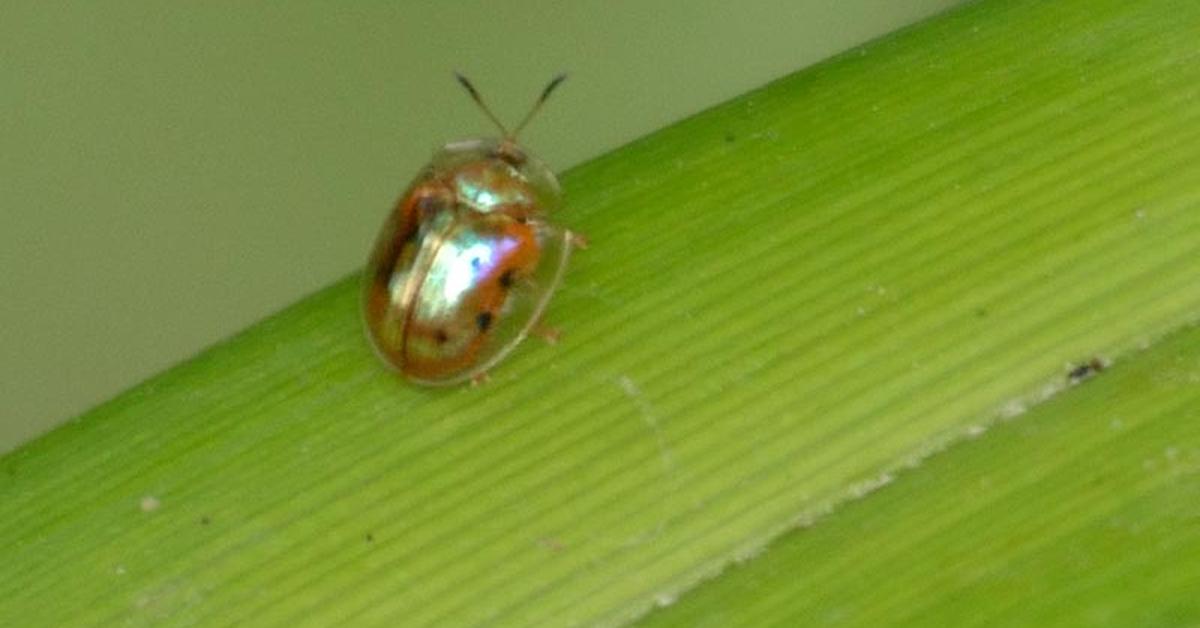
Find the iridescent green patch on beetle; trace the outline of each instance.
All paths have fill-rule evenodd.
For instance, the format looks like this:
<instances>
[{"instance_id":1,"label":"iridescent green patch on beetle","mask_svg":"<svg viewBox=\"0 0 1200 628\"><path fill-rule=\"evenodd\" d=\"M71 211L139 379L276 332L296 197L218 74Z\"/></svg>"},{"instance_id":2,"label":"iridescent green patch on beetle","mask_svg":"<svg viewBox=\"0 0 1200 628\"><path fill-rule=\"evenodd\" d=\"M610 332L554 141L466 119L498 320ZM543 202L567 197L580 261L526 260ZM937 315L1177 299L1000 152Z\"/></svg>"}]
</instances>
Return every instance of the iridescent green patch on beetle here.
<instances>
[{"instance_id":1,"label":"iridescent green patch on beetle","mask_svg":"<svg viewBox=\"0 0 1200 628\"><path fill-rule=\"evenodd\" d=\"M383 360L417 383L450 384L480 376L512 350L538 321L561 280L576 236L546 220L547 214L560 205L561 193L553 172L516 143L514 137L563 78L558 77L548 85L530 113L512 134L504 130L503 139L456 142L446 145L412 183L396 205L380 233L367 268L363 297L365 322L370 341ZM489 117L496 121L468 81L458 78Z\"/></svg>"}]
</instances>

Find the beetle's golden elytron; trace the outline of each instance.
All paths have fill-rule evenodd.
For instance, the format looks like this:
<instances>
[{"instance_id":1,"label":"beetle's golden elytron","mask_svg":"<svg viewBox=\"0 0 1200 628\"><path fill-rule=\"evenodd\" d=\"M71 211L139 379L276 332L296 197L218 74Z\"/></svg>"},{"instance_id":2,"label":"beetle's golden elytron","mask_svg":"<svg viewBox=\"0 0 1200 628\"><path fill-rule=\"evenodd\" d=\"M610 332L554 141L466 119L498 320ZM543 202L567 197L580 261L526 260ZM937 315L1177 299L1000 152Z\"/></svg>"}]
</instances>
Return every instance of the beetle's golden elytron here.
<instances>
[{"instance_id":1,"label":"beetle's golden elytron","mask_svg":"<svg viewBox=\"0 0 1200 628\"><path fill-rule=\"evenodd\" d=\"M562 278L572 249L580 240L574 233L550 223L547 218L561 203L561 192L556 177L545 165L516 142L516 136L566 76L558 76L548 84L522 122L509 132L490 110L472 84L461 75L455 75L473 99L502 132L500 139L479 139L450 143L441 149L404 192L381 229L367 266L363 295L363 309L368 338L381 358L413 381L426 384L451 384L480 377L514 348L538 322Z\"/></svg>"}]
</instances>

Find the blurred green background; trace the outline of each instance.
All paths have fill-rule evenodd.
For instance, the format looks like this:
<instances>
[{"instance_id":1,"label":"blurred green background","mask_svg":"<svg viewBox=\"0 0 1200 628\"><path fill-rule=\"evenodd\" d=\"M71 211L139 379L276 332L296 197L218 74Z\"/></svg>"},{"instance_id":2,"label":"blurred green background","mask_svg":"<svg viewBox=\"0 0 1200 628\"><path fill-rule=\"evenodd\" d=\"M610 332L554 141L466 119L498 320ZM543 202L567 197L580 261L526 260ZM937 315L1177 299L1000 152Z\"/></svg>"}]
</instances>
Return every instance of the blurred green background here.
<instances>
[{"instance_id":1,"label":"blurred green background","mask_svg":"<svg viewBox=\"0 0 1200 628\"><path fill-rule=\"evenodd\" d=\"M522 141L559 170L790 72L955 5L956 0L718 1L455 2L261 3L54 2L9 0L0 20L0 452L5 451L358 268L393 199L436 147L452 138L492 133L489 125L450 77L456 68L472 78L504 120L516 120L552 74L566 70L571 76Z\"/></svg>"}]
</instances>

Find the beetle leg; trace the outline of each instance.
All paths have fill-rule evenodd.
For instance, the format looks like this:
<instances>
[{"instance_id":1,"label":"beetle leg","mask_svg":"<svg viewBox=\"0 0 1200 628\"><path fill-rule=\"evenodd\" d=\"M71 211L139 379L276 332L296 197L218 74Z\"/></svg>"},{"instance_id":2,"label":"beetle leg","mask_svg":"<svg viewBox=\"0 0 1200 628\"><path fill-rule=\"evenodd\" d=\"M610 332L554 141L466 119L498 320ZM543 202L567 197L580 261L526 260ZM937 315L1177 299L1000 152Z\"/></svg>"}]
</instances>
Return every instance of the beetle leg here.
<instances>
[{"instance_id":1,"label":"beetle leg","mask_svg":"<svg viewBox=\"0 0 1200 628\"><path fill-rule=\"evenodd\" d=\"M547 325L543 322L539 322L531 328L531 333L543 339L548 345L556 345L561 339L562 333L559 328Z\"/></svg>"},{"instance_id":2,"label":"beetle leg","mask_svg":"<svg viewBox=\"0 0 1200 628\"><path fill-rule=\"evenodd\" d=\"M568 241L572 247L582 250L586 250L589 245L589 241L587 237L582 234L568 230Z\"/></svg>"},{"instance_id":3,"label":"beetle leg","mask_svg":"<svg viewBox=\"0 0 1200 628\"><path fill-rule=\"evenodd\" d=\"M587 249L589 245L589 239L581 233L575 232L568 229L554 228L550 224L539 218L530 218L527 222L536 228L545 228L550 227L565 234L567 242L571 247L581 249Z\"/></svg>"}]
</instances>

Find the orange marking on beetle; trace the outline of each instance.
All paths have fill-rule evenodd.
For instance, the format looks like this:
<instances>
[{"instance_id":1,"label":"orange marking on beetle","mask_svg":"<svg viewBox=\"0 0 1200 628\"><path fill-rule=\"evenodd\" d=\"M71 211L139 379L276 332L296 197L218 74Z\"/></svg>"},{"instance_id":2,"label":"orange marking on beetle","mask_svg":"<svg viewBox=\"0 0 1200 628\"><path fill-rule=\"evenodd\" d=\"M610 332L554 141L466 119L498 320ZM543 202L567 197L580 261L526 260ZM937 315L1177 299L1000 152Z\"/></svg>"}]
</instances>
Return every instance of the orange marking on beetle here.
<instances>
[{"instance_id":1,"label":"orange marking on beetle","mask_svg":"<svg viewBox=\"0 0 1200 628\"><path fill-rule=\"evenodd\" d=\"M477 276L461 299L463 311L462 319L453 333L448 335L444 328L431 329L419 321L410 320L404 344L408 350L404 354L402 373L421 379L437 379L464 369L477 361L497 318L503 310L511 291L510 287L505 285L504 277L526 276L534 272L540 257L540 249L533 229L527 224L497 217L500 227L493 237L498 241L513 242L512 246L499 249L491 267ZM432 357L425 355L427 342L432 337L439 349Z\"/></svg>"}]
</instances>

